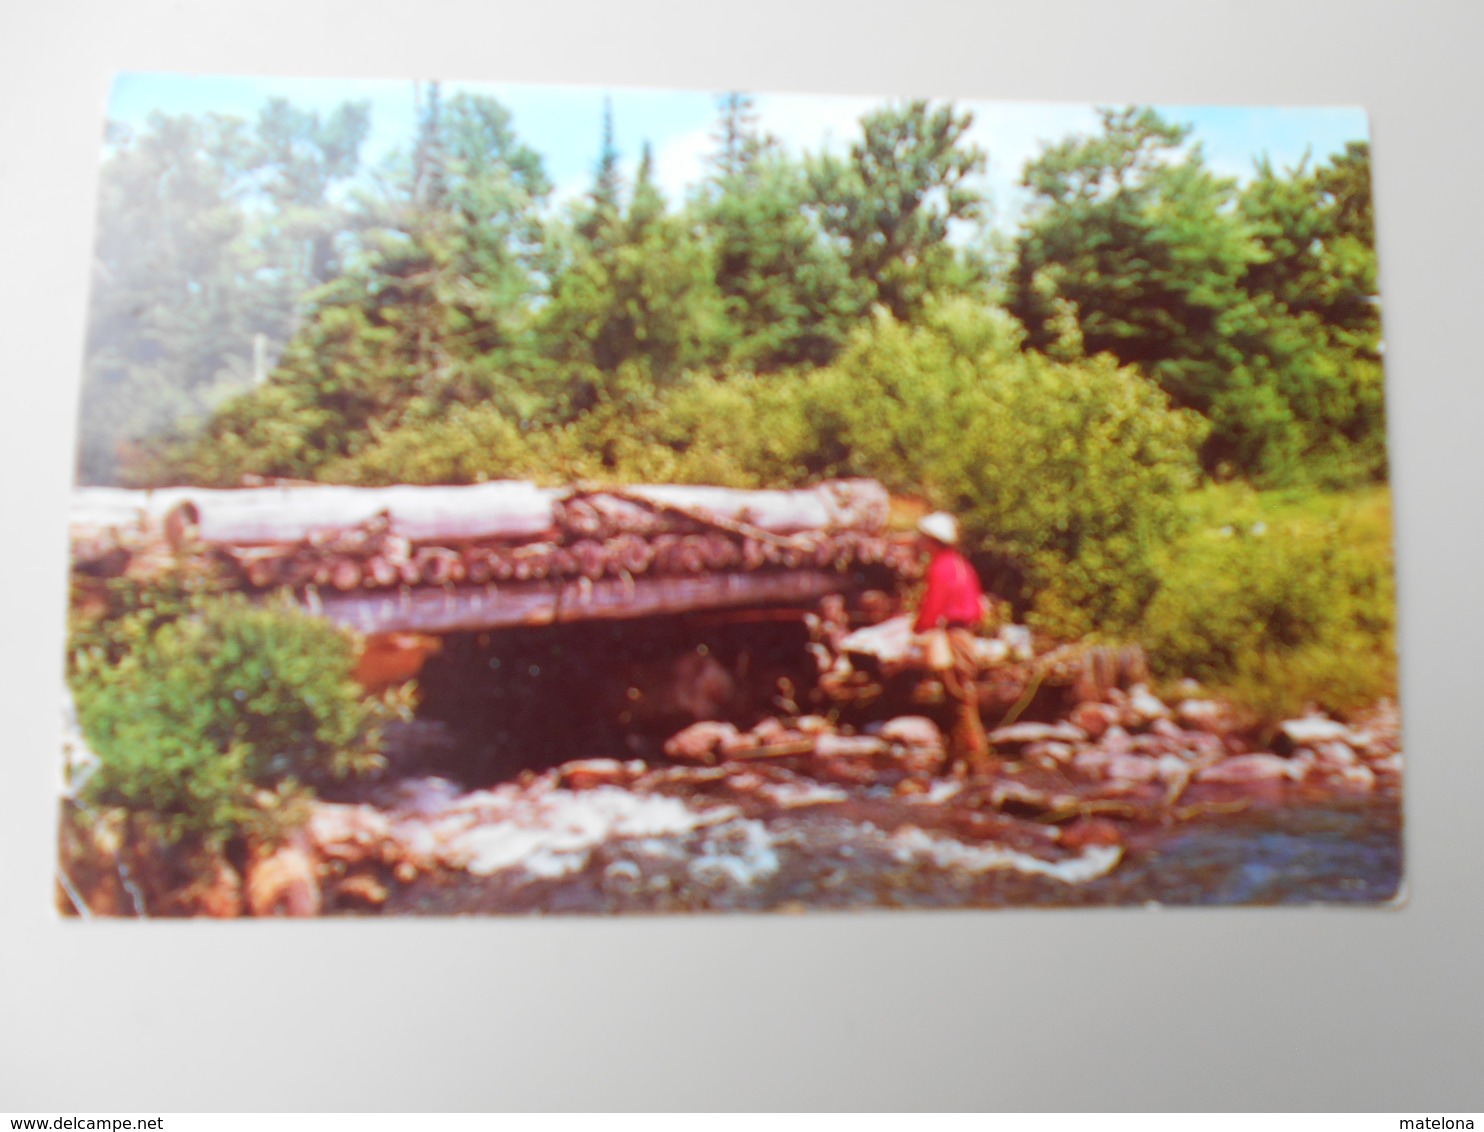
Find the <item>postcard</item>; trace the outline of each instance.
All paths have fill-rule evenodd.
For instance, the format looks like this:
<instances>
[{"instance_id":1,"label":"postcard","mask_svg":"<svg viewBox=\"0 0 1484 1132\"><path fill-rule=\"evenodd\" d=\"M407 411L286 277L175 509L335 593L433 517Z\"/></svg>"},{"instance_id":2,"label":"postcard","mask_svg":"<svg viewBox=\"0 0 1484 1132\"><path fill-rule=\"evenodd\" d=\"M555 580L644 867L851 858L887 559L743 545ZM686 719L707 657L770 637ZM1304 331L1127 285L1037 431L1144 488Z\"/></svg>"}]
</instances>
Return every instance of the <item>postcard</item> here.
<instances>
[{"instance_id":1,"label":"postcard","mask_svg":"<svg viewBox=\"0 0 1484 1132\"><path fill-rule=\"evenodd\" d=\"M1113 905L1393 904L1402 892L1400 731L1383 355L1366 116L1361 109L1097 105L444 83L125 74L113 82L102 149L73 507L56 902L65 917L451 916Z\"/></svg>"}]
</instances>

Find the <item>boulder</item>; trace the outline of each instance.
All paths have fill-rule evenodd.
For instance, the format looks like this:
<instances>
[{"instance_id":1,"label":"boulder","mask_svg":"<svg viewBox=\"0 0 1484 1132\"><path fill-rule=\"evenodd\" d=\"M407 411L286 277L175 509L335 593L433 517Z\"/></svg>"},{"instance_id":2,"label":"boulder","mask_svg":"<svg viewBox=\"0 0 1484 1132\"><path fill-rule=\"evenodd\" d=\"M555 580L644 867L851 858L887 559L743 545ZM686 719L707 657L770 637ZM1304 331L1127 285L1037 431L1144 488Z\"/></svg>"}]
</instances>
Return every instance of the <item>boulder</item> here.
<instances>
[{"instance_id":1,"label":"boulder","mask_svg":"<svg viewBox=\"0 0 1484 1132\"><path fill-rule=\"evenodd\" d=\"M1358 760L1354 751L1346 743L1334 741L1316 743L1313 748L1318 765L1328 768L1342 769L1355 766Z\"/></svg>"},{"instance_id":2,"label":"boulder","mask_svg":"<svg viewBox=\"0 0 1484 1132\"><path fill-rule=\"evenodd\" d=\"M394 875L398 882L405 884L410 884L416 880L419 874L419 870L417 866L412 860L404 859L397 864L394 869Z\"/></svg>"},{"instance_id":3,"label":"boulder","mask_svg":"<svg viewBox=\"0 0 1484 1132\"><path fill-rule=\"evenodd\" d=\"M1034 656L1034 648L1031 630L1024 625L1006 624L999 629L996 639L1008 647L1011 658L1017 661L1030 661Z\"/></svg>"},{"instance_id":4,"label":"boulder","mask_svg":"<svg viewBox=\"0 0 1484 1132\"><path fill-rule=\"evenodd\" d=\"M308 854L297 846L284 846L266 855L258 857L248 866L246 881L247 908L253 916L276 916L305 917L317 915L321 908L321 895L315 871Z\"/></svg>"},{"instance_id":5,"label":"boulder","mask_svg":"<svg viewBox=\"0 0 1484 1132\"><path fill-rule=\"evenodd\" d=\"M725 744L738 740L739 733L735 725L727 722L703 721L687 727L667 740L663 749L666 756L681 761L708 763L714 762L716 752Z\"/></svg>"},{"instance_id":6,"label":"boulder","mask_svg":"<svg viewBox=\"0 0 1484 1132\"><path fill-rule=\"evenodd\" d=\"M1012 654L1011 646L1004 641L999 639L975 638L973 650L977 665L982 669L995 667L1008 661Z\"/></svg>"},{"instance_id":7,"label":"boulder","mask_svg":"<svg viewBox=\"0 0 1484 1132\"><path fill-rule=\"evenodd\" d=\"M1376 773L1368 766L1361 764L1343 768L1339 774L1339 778L1349 787L1363 791L1368 791L1375 788L1377 781Z\"/></svg>"},{"instance_id":8,"label":"boulder","mask_svg":"<svg viewBox=\"0 0 1484 1132\"><path fill-rule=\"evenodd\" d=\"M242 880L236 870L223 858L216 854L211 854L208 859L196 863L197 878L185 889L175 895L174 904L183 914L204 916L214 918L236 918L242 914L243 901Z\"/></svg>"},{"instance_id":9,"label":"boulder","mask_svg":"<svg viewBox=\"0 0 1484 1132\"><path fill-rule=\"evenodd\" d=\"M1119 721L1120 712L1114 705L1085 700L1074 707L1069 716L1070 723L1084 731L1091 739L1098 739Z\"/></svg>"},{"instance_id":10,"label":"boulder","mask_svg":"<svg viewBox=\"0 0 1484 1132\"><path fill-rule=\"evenodd\" d=\"M1137 684L1129 690L1127 702L1122 716L1125 727L1135 728L1146 727L1160 719L1168 719L1171 715L1170 709L1142 684Z\"/></svg>"},{"instance_id":11,"label":"boulder","mask_svg":"<svg viewBox=\"0 0 1484 1132\"><path fill-rule=\"evenodd\" d=\"M1107 819L1099 818L1079 817L1061 829L1058 844L1068 849L1077 850L1092 846L1116 847L1123 842L1117 825Z\"/></svg>"},{"instance_id":12,"label":"boulder","mask_svg":"<svg viewBox=\"0 0 1484 1132\"><path fill-rule=\"evenodd\" d=\"M1034 762L1045 764L1056 765L1070 761L1076 754L1077 749L1071 744L1055 741L1031 743L1022 749L1023 757Z\"/></svg>"},{"instance_id":13,"label":"boulder","mask_svg":"<svg viewBox=\"0 0 1484 1132\"><path fill-rule=\"evenodd\" d=\"M870 736L849 736L826 732L815 737L814 755L823 759L846 758L870 758L886 753L890 748L884 737Z\"/></svg>"},{"instance_id":14,"label":"boulder","mask_svg":"<svg viewBox=\"0 0 1484 1132\"><path fill-rule=\"evenodd\" d=\"M316 803L304 829L309 848L320 857L350 863L380 859L385 846L392 838L392 828L387 816L371 806Z\"/></svg>"},{"instance_id":15,"label":"boulder","mask_svg":"<svg viewBox=\"0 0 1484 1132\"><path fill-rule=\"evenodd\" d=\"M1021 746L1032 743L1052 741L1079 744L1087 741L1089 735L1083 729L1070 723L1063 722L1054 724L1038 723L1020 723L997 729L988 735L989 742L995 746Z\"/></svg>"},{"instance_id":16,"label":"boulder","mask_svg":"<svg viewBox=\"0 0 1484 1132\"><path fill-rule=\"evenodd\" d=\"M338 898L346 902L367 907L381 907L389 897L389 891L386 886L369 874L357 874L348 877L339 883L335 890Z\"/></svg>"},{"instance_id":17,"label":"boulder","mask_svg":"<svg viewBox=\"0 0 1484 1132\"><path fill-rule=\"evenodd\" d=\"M1134 755L1116 754L1108 757L1103 763L1102 774L1106 780L1127 783L1139 783L1148 782L1160 777L1160 765L1156 759Z\"/></svg>"},{"instance_id":18,"label":"boulder","mask_svg":"<svg viewBox=\"0 0 1484 1132\"><path fill-rule=\"evenodd\" d=\"M1320 716L1309 716L1282 722L1275 738L1275 748L1281 755L1299 747L1314 747L1321 743L1339 741L1355 747L1357 738L1345 724Z\"/></svg>"},{"instance_id":19,"label":"boulder","mask_svg":"<svg viewBox=\"0 0 1484 1132\"><path fill-rule=\"evenodd\" d=\"M878 735L887 742L909 747L942 749L944 740L939 727L932 720L922 716L901 716L888 721L879 728Z\"/></svg>"},{"instance_id":20,"label":"boulder","mask_svg":"<svg viewBox=\"0 0 1484 1132\"><path fill-rule=\"evenodd\" d=\"M1215 700L1185 699L1181 701L1175 708L1175 718L1182 727L1192 730L1216 735L1228 727L1228 716L1225 707Z\"/></svg>"},{"instance_id":21,"label":"boulder","mask_svg":"<svg viewBox=\"0 0 1484 1132\"><path fill-rule=\"evenodd\" d=\"M840 650L847 655L869 658L879 664L901 664L909 657L913 647L912 618L908 615L901 615L855 631L846 636L840 643Z\"/></svg>"},{"instance_id":22,"label":"boulder","mask_svg":"<svg viewBox=\"0 0 1484 1132\"><path fill-rule=\"evenodd\" d=\"M1240 784L1261 781L1274 781L1294 778L1297 769L1287 760L1271 754L1261 753L1230 757L1200 771L1195 776L1197 782Z\"/></svg>"},{"instance_id":23,"label":"boulder","mask_svg":"<svg viewBox=\"0 0 1484 1132\"><path fill-rule=\"evenodd\" d=\"M643 764L636 762L627 763L607 758L596 758L569 762L558 768L558 782L564 788L577 791L593 789L602 786L626 786L644 770Z\"/></svg>"}]
</instances>

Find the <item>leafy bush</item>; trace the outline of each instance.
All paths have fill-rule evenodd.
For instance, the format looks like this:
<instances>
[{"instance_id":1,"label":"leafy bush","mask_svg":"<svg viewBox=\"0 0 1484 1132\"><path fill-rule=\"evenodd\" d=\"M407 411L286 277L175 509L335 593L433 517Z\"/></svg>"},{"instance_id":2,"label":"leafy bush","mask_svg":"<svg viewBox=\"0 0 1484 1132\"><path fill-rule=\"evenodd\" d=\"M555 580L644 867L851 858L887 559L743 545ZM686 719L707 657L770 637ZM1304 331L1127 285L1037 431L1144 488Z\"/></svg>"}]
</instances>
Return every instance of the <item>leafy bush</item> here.
<instances>
[{"instance_id":1,"label":"leafy bush","mask_svg":"<svg viewBox=\"0 0 1484 1132\"><path fill-rule=\"evenodd\" d=\"M1064 363L1020 351L1020 329L1004 315L962 301L929 307L920 326L906 326L882 315L856 337L837 363L802 380L796 403L807 433L797 444L794 475L866 475L881 478L892 489L960 514L968 550L997 568L1002 596L1026 608L1042 628L1059 635L1118 634L1135 624L1158 584L1154 556L1184 523L1179 498L1197 479L1195 454L1205 426L1193 413L1172 410L1165 395L1131 369L1117 367L1108 357Z\"/></svg>"},{"instance_id":2,"label":"leafy bush","mask_svg":"<svg viewBox=\"0 0 1484 1132\"><path fill-rule=\"evenodd\" d=\"M441 413L428 409L391 430L377 430L371 443L351 456L334 461L317 470L317 478L327 482L373 486L396 484L466 484L531 475L541 463L517 424L490 406L454 404Z\"/></svg>"},{"instance_id":3,"label":"leafy bush","mask_svg":"<svg viewBox=\"0 0 1484 1132\"><path fill-rule=\"evenodd\" d=\"M357 648L352 635L284 603L257 607L239 595L199 597L183 615L149 626L150 610L128 615L111 624L111 636L125 646L112 657L97 644L74 653L71 669L79 720L102 765L88 785L92 801L145 813L167 842L192 837L217 846L239 832L275 833L291 803L315 784L374 768L380 727L395 712L393 701L366 701L351 676ZM265 808L263 790L273 795L273 804Z\"/></svg>"},{"instance_id":4,"label":"leafy bush","mask_svg":"<svg viewBox=\"0 0 1484 1132\"><path fill-rule=\"evenodd\" d=\"M1200 530L1173 551L1159 592L1148 608L1142 635L1157 674L1172 678L1188 675L1226 691L1267 719L1283 718L1312 705L1340 714L1395 692L1394 591L1385 496L1367 497L1327 519L1315 514L1321 504L1301 499L1280 520L1269 522L1251 494L1231 510L1224 527Z\"/></svg>"}]
</instances>

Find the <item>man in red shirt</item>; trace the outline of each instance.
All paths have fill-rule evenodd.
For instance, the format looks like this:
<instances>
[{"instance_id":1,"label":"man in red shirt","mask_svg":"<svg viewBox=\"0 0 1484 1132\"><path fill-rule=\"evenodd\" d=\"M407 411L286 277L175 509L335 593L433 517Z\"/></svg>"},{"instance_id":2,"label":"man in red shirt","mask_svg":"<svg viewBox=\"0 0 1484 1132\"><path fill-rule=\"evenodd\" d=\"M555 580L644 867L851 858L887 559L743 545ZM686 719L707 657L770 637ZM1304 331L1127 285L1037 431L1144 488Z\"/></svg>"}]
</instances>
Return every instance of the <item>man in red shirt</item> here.
<instances>
[{"instance_id":1,"label":"man in red shirt","mask_svg":"<svg viewBox=\"0 0 1484 1132\"><path fill-rule=\"evenodd\" d=\"M947 737L946 770L963 764L971 776L990 775L994 766L979 711L976 682L977 662L974 652L974 630L983 618L983 592L975 571L957 547L959 540L958 524L950 514L936 513L925 517L918 525L922 548L932 556L925 575L925 588L913 631L922 634L945 629L951 654L951 665L938 671L951 710Z\"/></svg>"}]
</instances>

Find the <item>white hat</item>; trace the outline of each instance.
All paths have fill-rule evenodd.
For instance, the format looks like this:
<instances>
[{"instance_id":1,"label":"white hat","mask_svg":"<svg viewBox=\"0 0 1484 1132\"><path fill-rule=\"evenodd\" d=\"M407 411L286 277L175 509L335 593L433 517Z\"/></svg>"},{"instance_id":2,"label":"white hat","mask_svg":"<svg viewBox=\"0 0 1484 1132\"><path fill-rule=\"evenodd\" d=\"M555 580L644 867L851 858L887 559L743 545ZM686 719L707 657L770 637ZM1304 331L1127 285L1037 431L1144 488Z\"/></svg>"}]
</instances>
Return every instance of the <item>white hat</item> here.
<instances>
[{"instance_id":1,"label":"white hat","mask_svg":"<svg viewBox=\"0 0 1484 1132\"><path fill-rule=\"evenodd\" d=\"M953 516L943 511L928 515L919 521L917 529L930 538L949 546L957 546L959 539L958 523Z\"/></svg>"}]
</instances>

